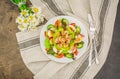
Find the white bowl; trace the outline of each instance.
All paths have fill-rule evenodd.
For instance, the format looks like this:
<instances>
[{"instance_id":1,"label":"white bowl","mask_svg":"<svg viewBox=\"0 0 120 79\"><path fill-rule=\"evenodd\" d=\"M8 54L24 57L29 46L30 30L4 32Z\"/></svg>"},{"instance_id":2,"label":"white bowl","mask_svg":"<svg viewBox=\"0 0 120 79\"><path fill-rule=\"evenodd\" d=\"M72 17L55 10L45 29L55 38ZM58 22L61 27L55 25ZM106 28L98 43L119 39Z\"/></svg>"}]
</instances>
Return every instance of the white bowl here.
<instances>
[{"instance_id":1,"label":"white bowl","mask_svg":"<svg viewBox=\"0 0 120 79\"><path fill-rule=\"evenodd\" d=\"M40 45L44 54L49 58L54 61L62 63L68 63L74 61L73 59L65 58L67 57L61 58L57 58L51 55L47 54L47 52L46 52L44 43L46 36L45 38L44 33L47 29L47 26L50 24L54 24L57 19L64 18L68 19L69 23L76 23L81 29L81 34L83 34L85 36L83 40L85 44L84 44L83 48L79 49L78 50L79 53L78 54L76 57L76 59L80 58L85 52L88 44L88 35L87 31L84 26L83 23L76 19L72 17L68 16L58 16L56 17L55 17L51 19L45 24L41 30L40 37Z\"/></svg>"}]
</instances>

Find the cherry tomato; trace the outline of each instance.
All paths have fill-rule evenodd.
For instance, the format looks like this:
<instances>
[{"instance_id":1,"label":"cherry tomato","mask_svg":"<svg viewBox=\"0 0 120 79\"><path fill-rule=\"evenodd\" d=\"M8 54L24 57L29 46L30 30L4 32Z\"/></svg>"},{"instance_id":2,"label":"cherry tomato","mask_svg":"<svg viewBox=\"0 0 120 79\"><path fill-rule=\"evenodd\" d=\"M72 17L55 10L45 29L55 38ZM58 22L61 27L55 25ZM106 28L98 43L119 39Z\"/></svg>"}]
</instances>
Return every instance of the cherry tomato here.
<instances>
[{"instance_id":1,"label":"cherry tomato","mask_svg":"<svg viewBox=\"0 0 120 79\"><path fill-rule=\"evenodd\" d=\"M59 21L58 19L55 23L55 26L58 27L59 25Z\"/></svg>"},{"instance_id":2,"label":"cherry tomato","mask_svg":"<svg viewBox=\"0 0 120 79\"><path fill-rule=\"evenodd\" d=\"M73 53L76 55L78 55L78 50L76 49L77 50Z\"/></svg>"},{"instance_id":3,"label":"cherry tomato","mask_svg":"<svg viewBox=\"0 0 120 79\"><path fill-rule=\"evenodd\" d=\"M78 46L76 45L78 44L74 44L74 47Z\"/></svg>"},{"instance_id":4,"label":"cherry tomato","mask_svg":"<svg viewBox=\"0 0 120 79\"><path fill-rule=\"evenodd\" d=\"M58 54L58 58L63 58L64 56L64 54Z\"/></svg>"},{"instance_id":5,"label":"cherry tomato","mask_svg":"<svg viewBox=\"0 0 120 79\"><path fill-rule=\"evenodd\" d=\"M75 26L77 25L74 23L69 24Z\"/></svg>"}]
</instances>

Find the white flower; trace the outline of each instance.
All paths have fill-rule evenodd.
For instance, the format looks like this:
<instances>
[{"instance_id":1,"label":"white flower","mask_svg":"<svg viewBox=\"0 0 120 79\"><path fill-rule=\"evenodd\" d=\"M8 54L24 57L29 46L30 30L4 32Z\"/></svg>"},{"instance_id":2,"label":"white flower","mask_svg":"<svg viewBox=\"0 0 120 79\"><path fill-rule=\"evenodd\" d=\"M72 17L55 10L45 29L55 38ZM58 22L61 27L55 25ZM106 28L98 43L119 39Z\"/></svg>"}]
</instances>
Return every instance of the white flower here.
<instances>
[{"instance_id":1,"label":"white flower","mask_svg":"<svg viewBox=\"0 0 120 79\"><path fill-rule=\"evenodd\" d=\"M33 6L32 9L33 12L36 13L41 13L42 12L41 7Z\"/></svg>"},{"instance_id":2,"label":"white flower","mask_svg":"<svg viewBox=\"0 0 120 79\"><path fill-rule=\"evenodd\" d=\"M36 18L35 14L30 14L30 16L28 18L30 22L34 20Z\"/></svg>"},{"instance_id":3,"label":"white flower","mask_svg":"<svg viewBox=\"0 0 120 79\"><path fill-rule=\"evenodd\" d=\"M35 26L39 25L40 22L38 17L34 14L29 16L30 25Z\"/></svg>"},{"instance_id":4,"label":"white flower","mask_svg":"<svg viewBox=\"0 0 120 79\"><path fill-rule=\"evenodd\" d=\"M24 10L23 11L22 10L20 14L22 15L20 16L28 16L29 15L28 10Z\"/></svg>"},{"instance_id":5,"label":"white flower","mask_svg":"<svg viewBox=\"0 0 120 79\"><path fill-rule=\"evenodd\" d=\"M25 31L27 28L27 26L22 25L18 25L18 29L22 31Z\"/></svg>"},{"instance_id":6,"label":"white flower","mask_svg":"<svg viewBox=\"0 0 120 79\"><path fill-rule=\"evenodd\" d=\"M44 15L41 14L41 8L39 7L34 6L30 9L32 9L33 13L28 13L28 10L25 10L21 11L20 16L17 17L16 22L17 23L19 24L18 27L19 30L23 31L32 30L36 29L39 24L44 22Z\"/></svg>"},{"instance_id":7,"label":"white flower","mask_svg":"<svg viewBox=\"0 0 120 79\"><path fill-rule=\"evenodd\" d=\"M29 19L28 18L24 18L23 21L24 24L28 24L29 23Z\"/></svg>"},{"instance_id":8,"label":"white flower","mask_svg":"<svg viewBox=\"0 0 120 79\"><path fill-rule=\"evenodd\" d=\"M19 15L16 19L16 23L21 24L23 23L23 18L20 16Z\"/></svg>"}]
</instances>

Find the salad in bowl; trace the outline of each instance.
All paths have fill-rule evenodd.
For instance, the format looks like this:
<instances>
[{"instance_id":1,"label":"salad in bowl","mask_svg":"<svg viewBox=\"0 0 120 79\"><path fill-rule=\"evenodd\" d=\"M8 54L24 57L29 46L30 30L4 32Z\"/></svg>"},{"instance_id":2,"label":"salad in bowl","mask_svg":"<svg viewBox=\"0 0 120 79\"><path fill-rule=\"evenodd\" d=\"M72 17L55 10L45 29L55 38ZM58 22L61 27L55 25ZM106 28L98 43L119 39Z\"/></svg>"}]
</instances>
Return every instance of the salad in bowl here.
<instances>
[{"instance_id":1,"label":"salad in bowl","mask_svg":"<svg viewBox=\"0 0 120 79\"><path fill-rule=\"evenodd\" d=\"M82 30L78 22L77 24L76 21L70 22L72 21L68 18L64 17L60 17L55 19L53 19L55 20L50 23L48 23L44 26L47 27L43 30L45 31L42 31L42 35L44 38L44 41L40 41L44 47L43 49L46 55L48 55L50 59L52 56L53 60L57 60L56 59L61 61L64 60L70 60L70 61L74 60L78 57L79 57L80 54L78 53L82 53L78 50L82 50L86 48L83 47L86 47L87 43L85 40L86 40L87 34L83 32L82 34ZM43 35L44 32L44 36Z\"/></svg>"}]
</instances>

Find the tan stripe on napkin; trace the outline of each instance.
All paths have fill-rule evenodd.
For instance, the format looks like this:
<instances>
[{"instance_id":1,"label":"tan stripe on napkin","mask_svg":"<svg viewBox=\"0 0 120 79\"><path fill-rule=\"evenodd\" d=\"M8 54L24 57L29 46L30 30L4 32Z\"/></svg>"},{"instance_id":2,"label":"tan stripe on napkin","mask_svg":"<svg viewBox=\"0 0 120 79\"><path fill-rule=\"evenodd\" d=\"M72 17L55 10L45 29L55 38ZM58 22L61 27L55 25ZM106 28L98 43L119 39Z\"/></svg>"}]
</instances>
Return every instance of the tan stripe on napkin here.
<instances>
[{"instance_id":1,"label":"tan stripe on napkin","mask_svg":"<svg viewBox=\"0 0 120 79\"><path fill-rule=\"evenodd\" d=\"M34 76L34 79L49 79L59 70L66 65L66 64L54 62L55 61L53 61L49 62L42 70L41 69L39 73Z\"/></svg>"}]
</instances>

